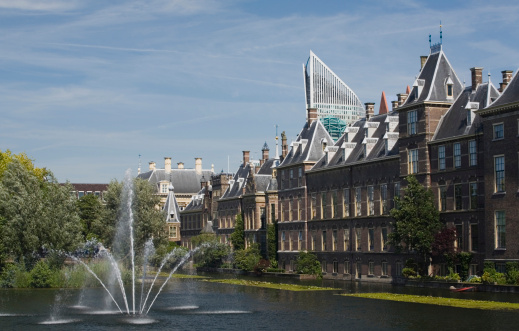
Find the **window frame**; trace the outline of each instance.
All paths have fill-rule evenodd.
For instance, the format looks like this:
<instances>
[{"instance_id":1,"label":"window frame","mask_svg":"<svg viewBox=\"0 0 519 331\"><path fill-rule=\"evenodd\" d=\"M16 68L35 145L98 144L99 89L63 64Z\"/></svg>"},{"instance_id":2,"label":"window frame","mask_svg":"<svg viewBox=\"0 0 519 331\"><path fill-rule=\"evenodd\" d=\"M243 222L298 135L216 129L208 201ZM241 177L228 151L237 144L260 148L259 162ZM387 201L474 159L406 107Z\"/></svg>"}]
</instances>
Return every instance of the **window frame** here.
<instances>
[{"instance_id":1,"label":"window frame","mask_svg":"<svg viewBox=\"0 0 519 331\"><path fill-rule=\"evenodd\" d=\"M411 174L415 174L419 172L419 166L418 162L419 162L418 152L418 148L414 148L416 149L409 149L408 152L408 173Z\"/></svg>"},{"instance_id":2,"label":"window frame","mask_svg":"<svg viewBox=\"0 0 519 331\"><path fill-rule=\"evenodd\" d=\"M493 132L493 141L505 139L504 138L504 123L502 122L498 123L496 123L492 124Z\"/></svg>"},{"instance_id":3,"label":"window frame","mask_svg":"<svg viewBox=\"0 0 519 331\"><path fill-rule=\"evenodd\" d=\"M438 169L441 170L445 170L446 168L446 158L445 149L445 145L440 145L442 146L438 146Z\"/></svg>"},{"instance_id":4,"label":"window frame","mask_svg":"<svg viewBox=\"0 0 519 331\"><path fill-rule=\"evenodd\" d=\"M417 110L412 110L407 112L407 134L410 135L415 135L417 130L416 131L417 115Z\"/></svg>"},{"instance_id":5,"label":"window frame","mask_svg":"<svg viewBox=\"0 0 519 331\"><path fill-rule=\"evenodd\" d=\"M469 140L469 166L476 166L478 162L477 161L477 141L473 139L474 140Z\"/></svg>"},{"instance_id":6,"label":"window frame","mask_svg":"<svg viewBox=\"0 0 519 331\"><path fill-rule=\"evenodd\" d=\"M453 144L453 149L454 167L456 168L460 168L461 166L461 143L459 142L457 142Z\"/></svg>"},{"instance_id":7,"label":"window frame","mask_svg":"<svg viewBox=\"0 0 519 331\"><path fill-rule=\"evenodd\" d=\"M505 156L503 155L495 155L494 158L494 193L504 193L505 191ZM502 162L497 162L502 159Z\"/></svg>"},{"instance_id":8,"label":"window frame","mask_svg":"<svg viewBox=\"0 0 519 331\"><path fill-rule=\"evenodd\" d=\"M495 231L495 249L506 249L506 212L502 210L499 210L494 212Z\"/></svg>"}]
</instances>

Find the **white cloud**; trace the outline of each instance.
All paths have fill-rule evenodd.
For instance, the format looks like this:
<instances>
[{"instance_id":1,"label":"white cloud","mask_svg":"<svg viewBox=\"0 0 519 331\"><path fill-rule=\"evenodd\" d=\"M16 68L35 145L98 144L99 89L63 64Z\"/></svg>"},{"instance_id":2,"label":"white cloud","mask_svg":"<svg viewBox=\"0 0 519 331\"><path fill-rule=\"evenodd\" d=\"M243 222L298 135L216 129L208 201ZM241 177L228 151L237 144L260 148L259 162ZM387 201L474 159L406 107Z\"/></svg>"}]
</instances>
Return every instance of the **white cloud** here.
<instances>
[{"instance_id":1,"label":"white cloud","mask_svg":"<svg viewBox=\"0 0 519 331\"><path fill-rule=\"evenodd\" d=\"M80 5L79 1L71 0L47 0L43 1L39 0L0 0L0 8L32 11L51 12L56 12L67 11L77 9Z\"/></svg>"}]
</instances>

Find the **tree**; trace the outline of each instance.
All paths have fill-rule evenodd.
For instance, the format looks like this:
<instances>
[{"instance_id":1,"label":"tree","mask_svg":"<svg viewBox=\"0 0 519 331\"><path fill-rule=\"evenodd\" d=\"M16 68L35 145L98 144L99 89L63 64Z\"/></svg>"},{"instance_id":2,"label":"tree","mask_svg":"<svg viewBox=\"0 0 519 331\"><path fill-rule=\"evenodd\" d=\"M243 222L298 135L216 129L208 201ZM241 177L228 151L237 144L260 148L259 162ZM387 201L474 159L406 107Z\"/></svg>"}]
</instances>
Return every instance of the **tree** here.
<instances>
[{"instance_id":1,"label":"tree","mask_svg":"<svg viewBox=\"0 0 519 331\"><path fill-rule=\"evenodd\" d=\"M81 221L83 238L87 240L95 238L99 240L100 233L96 233L103 228L104 207L100 200L100 198L92 194L87 194L80 198L77 202L78 211Z\"/></svg>"},{"instance_id":2,"label":"tree","mask_svg":"<svg viewBox=\"0 0 519 331\"><path fill-rule=\"evenodd\" d=\"M295 269L296 273L301 274L306 274L317 275L318 278L322 278L322 272L320 263L317 259L317 256L313 253L301 251L298 255L296 261Z\"/></svg>"},{"instance_id":3,"label":"tree","mask_svg":"<svg viewBox=\"0 0 519 331\"><path fill-rule=\"evenodd\" d=\"M231 235L230 239L233 245L234 250L240 250L245 248L245 240L244 223L241 214L236 215L236 219L234 231Z\"/></svg>"},{"instance_id":4,"label":"tree","mask_svg":"<svg viewBox=\"0 0 519 331\"><path fill-rule=\"evenodd\" d=\"M397 251L416 252L423 256L425 262L428 266L428 262L435 236L441 230L442 224L439 218L439 213L435 205L432 192L421 185L414 176L408 176L406 179L408 183L403 199L395 197L395 201L399 207L391 210L391 215L395 221L392 222L393 230L389 235L390 243L395 247Z\"/></svg>"},{"instance_id":5,"label":"tree","mask_svg":"<svg viewBox=\"0 0 519 331\"><path fill-rule=\"evenodd\" d=\"M201 248L194 254L194 259L199 266L204 267L211 267L215 268L220 267L223 263L224 259L229 255L229 246L219 242L215 234L209 233L204 233L197 236L192 237L191 240L193 246Z\"/></svg>"},{"instance_id":6,"label":"tree","mask_svg":"<svg viewBox=\"0 0 519 331\"><path fill-rule=\"evenodd\" d=\"M77 212L75 199L70 195L71 187L67 185L63 186L58 183L49 171L45 181L38 177L23 164L16 159L8 164L7 168L0 180L0 220L1 225L0 234L5 256L9 256L17 261L24 260L30 264L34 263L43 255L50 250L57 250L72 251L80 241L80 222Z\"/></svg>"},{"instance_id":7,"label":"tree","mask_svg":"<svg viewBox=\"0 0 519 331\"><path fill-rule=\"evenodd\" d=\"M31 159L24 153L17 154L13 154L8 148L5 152L0 151L0 179L4 173L7 169L8 165L16 159L23 167L34 175L42 181L49 172L44 168L36 168L33 163Z\"/></svg>"},{"instance_id":8,"label":"tree","mask_svg":"<svg viewBox=\"0 0 519 331\"><path fill-rule=\"evenodd\" d=\"M270 262L273 267L277 267L277 248L278 244L277 231L277 222L268 225L267 228L267 248L268 258Z\"/></svg>"},{"instance_id":9,"label":"tree","mask_svg":"<svg viewBox=\"0 0 519 331\"><path fill-rule=\"evenodd\" d=\"M234 262L238 268L247 271L253 271L256 266L259 262L261 258L260 250L258 244L255 244L248 248L244 249L236 250L234 254Z\"/></svg>"}]
</instances>

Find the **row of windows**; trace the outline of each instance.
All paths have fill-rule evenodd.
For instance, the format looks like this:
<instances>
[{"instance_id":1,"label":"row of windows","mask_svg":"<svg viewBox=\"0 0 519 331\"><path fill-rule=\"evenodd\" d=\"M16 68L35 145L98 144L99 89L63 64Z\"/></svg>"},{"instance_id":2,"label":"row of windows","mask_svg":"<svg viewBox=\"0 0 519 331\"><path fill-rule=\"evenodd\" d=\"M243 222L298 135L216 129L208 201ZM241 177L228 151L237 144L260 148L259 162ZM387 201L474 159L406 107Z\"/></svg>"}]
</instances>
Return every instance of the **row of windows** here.
<instances>
[{"instance_id":1,"label":"row of windows","mask_svg":"<svg viewBox=\"0 0 519 331\"><path fill-rule=\"evenodd\" d=\"M295 176L294 178L295 173L294 169L289 169L288 171L289 177L287 181L285 170L281 170L280 174L281 180L281 189L283 189L302 186L303 169L304 168L300 167L296 169L297 173L297 183L292 180L296 178Z\"/></svg>"},{"instance_id":2,"label":"row of windows","mask_svg":"<svg viewBox=\"0 0 519 331\"><path fill-rule=\"evenodd\" d=\"M350 275L351 274L355 276L355 278L360 278L362 274L362 262L359 260L354 261L346 260L341 264L342 269L341 271L339 261L335 260L331 263L331 268L329 269L327 260L322 260L321 263L322 272L327 273L331 272L337 274L341 272L346 275ZM367 276L374 276L379 275L383 277L389 275L389 263L384 260L379 264L371 260L369 260L367 266ZM402 276L403 262L397 261L394 266L395 276ZM291 271L295 270L295 261L291 259L289 269ZM286 261L281 259L281 268L286 269ZM381 267L376 268L377 264Z\"/></svg>"},{"instance_id":3,"label":"row of windows","mask_svg":"<svg viewBox=\"0 0 519 331\"><path fill-rule=\"evenodd\" d=\"M477 147L476 140L471 140L468 142L469 146L469 166L477 166ZM457 142L453 144L453 164L455 168L461 168L461 142ZM442 145L438 147L438 170L446 170L446 145Z\"/></svg>"},{"instance_id":4,"label":"row of windows","mask_svg":"<svg viewBox=\"0 0 519 331\"><path fill-rule=\"evenodd\" d=\"M470 182L468 185L468 209L478 209L478 182ZM453 210L460 210L467 209L463 202L463 188L466 184L454 184L454 197ZM438 188L438 207L440 211L447 211L448 209L447 201L448 185L440 185Z\"/></svg>"}]
</instances>

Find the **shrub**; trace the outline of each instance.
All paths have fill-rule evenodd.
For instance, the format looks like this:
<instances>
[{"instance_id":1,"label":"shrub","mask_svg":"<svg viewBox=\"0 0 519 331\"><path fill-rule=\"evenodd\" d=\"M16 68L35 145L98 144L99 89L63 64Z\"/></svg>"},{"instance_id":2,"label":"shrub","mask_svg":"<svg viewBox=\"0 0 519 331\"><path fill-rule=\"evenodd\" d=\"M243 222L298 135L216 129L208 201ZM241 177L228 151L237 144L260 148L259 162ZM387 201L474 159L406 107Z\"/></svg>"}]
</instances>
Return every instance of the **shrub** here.
<instances>
[{"instance_id":1,"label":"shrub","mask_svg":"<svg viewBox=\"0 0 519 331\"><path fill-rule=\"evenodd\" d=\"M31 287L40 288L44 288L51 287L53 272L52 270L46 262L40 259L36 264L30 273L30 283Z\"/></svg>"},{"instance_id":2,"label":"shrub","mask_svg":"<svg viewBox=\"0 0 519 331\"><path fill-rule=\"evenodd\" d=\"M506 271L507 269L506 278L506 283L509 284L514 285L518 283L519 277L519 263L517 262L507 262L506 265Z\"/></svg>"},{"instance_id":3,"label":"shrub","mask_svg":"<svg viewBox=\"0 0 519 331\"><path fill-rule=\"evenodd\" d=\"M454 272L452 268L449 268L449 275L448 275L444 278L448 281L459 281L461 278L459 274Z\"/></svg>"},{"instance_id":4,"label":"shrub","mask_svg":"<svg viewBox=\"0 0 519 331\"><path fill-rule=\"evenodd\" d=\"M320 262L317 259L316 255L312 253L308 252L300 252L297 257L296 262L295 269L296 273L301 274L306 274L317 275L318 278L322 278L322 274Z\"/></svg>"},{"instance_id":5,"label":"shrub","mask_svg":"<svg viewBox=\"0 0 519 331\"><path fill-rule=\"evenodd\" d=\"M413 268L407 267L402 269L402 274L405 278L414 277L418 274L417 273Z\"/></svg>"},{"instance_id":6,"label":"shrub","mask_svg":"<svg viewBox=\"0 0 519 331\"><path fill-rule=\"evenodd\" d=\"M16 275L19 270L19 268L16 264L12 263L10 263L5 265L1 273L0 274L0 287L5 288L11 288L16 286Z\"/></svg>"},{"instance_id":7,"label":"shrub","mask_svg":"<svg viewBox=\"0 0 519 331\"><path fill-rule=\"evenodd\" d=\"M268 260L264 259L260 259L259 261L254 268L254 272L259 273L259 274L268 271L266 270L270 267L270 263Z\"/></svg>"},{"instance_id":8,"label":"shrub","mask_svg":"<svg viewBox=\"0 0 519 331\"><path fill-rule=\"evenodd\" d=\"M253 271L255 267L260 261L261 257L258 245L253 245L247 249L239 250L235 251L234 258L234 262L236 266L240 269L247 271Z\"/></svg>"}]
</instances>

